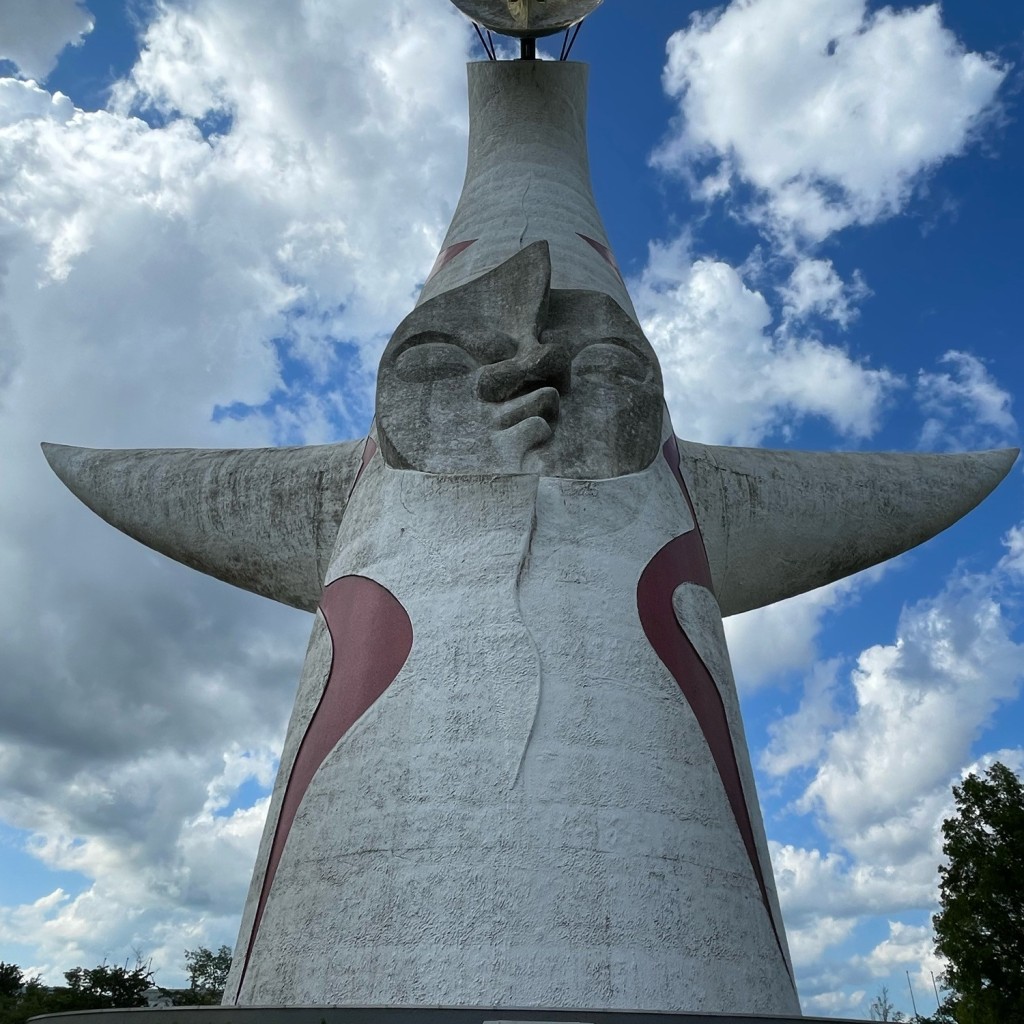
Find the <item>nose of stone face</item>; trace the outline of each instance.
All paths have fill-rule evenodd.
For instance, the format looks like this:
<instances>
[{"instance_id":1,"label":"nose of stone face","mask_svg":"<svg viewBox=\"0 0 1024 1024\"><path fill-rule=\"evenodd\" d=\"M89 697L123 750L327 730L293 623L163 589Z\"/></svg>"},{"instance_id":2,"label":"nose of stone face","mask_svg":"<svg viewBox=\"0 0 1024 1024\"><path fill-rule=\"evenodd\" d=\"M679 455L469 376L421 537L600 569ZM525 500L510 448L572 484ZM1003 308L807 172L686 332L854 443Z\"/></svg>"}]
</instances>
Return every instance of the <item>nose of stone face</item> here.
<instances>
[{"instance_id":1,"label":"nose of stone face","mask_svg":"<svg viewBox=\"0 0 1024 1024\"><path fill-rule=\"evenodd\" d=\"M570 381L570 364L567 351L561 345L543 345L535 342L512 359L506 360L484 367L478 382L478 395L483 401L499 403L523 396L543 388L554 388L561 394L568 392Z\"/></svg>"}]
</instances>

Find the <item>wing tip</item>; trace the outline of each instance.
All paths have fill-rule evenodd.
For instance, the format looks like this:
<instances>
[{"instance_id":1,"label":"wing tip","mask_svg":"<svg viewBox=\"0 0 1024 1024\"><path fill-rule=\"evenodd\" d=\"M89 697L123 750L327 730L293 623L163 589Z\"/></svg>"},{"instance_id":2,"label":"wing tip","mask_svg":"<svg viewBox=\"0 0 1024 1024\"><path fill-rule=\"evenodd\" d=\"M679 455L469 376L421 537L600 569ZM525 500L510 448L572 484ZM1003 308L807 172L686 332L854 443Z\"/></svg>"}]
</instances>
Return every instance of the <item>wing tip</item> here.
<instances>
[{"instance_id":1,"label":"wing tip","mask_svg":"<svg viewBox=\"0 0 1024 1024\"><path fill-rule=\"evenodd\" d=\"M68 488L74 492L74 468L73 464L79 454L93 451L95 450L45 441L40 444L43 455L52 471Z\"/></svg>"}]
</instances>

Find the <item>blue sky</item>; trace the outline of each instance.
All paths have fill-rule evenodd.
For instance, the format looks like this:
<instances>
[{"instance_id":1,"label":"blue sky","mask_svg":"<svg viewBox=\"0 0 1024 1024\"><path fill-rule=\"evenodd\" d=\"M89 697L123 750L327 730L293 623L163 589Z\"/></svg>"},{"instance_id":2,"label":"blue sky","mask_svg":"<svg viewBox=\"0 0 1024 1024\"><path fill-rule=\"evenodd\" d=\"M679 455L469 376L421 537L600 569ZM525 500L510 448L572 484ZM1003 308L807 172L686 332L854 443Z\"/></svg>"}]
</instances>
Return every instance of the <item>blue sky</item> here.
<instances>
[{"instance_id":1,"label":"blue sky","mask_svg":"<svg viewBox=\"0 0 1024 1024\"><path fill-rule=\"evenodd\" d=\"M309 618L193 574L116 535L61 490L37 452L40 439L95 446L242 446L350 439L367 429L376 359L433 261L461 186L465 151L464 60L481 56L469 27L445 0L128 2L117 0L0 0L0 480L0 684L0 957L56 978L73 965L151 955L165 985L181 979L183 949L232 942L305 642ZM591 155L595 194L640 315L662 359L675 429L694 441L813 449L958 450L1019 444L1014 402L1023 373L1019 334L1024 138L1020 130L1024 9L1009 0L884 7L852 0L745 0L716 8L673 0L610 0L583 26L573 57L591 63ZM805 1013L861 1016L882 986L909 1011L908 970L921 1010L932 1009L929 915L935 905L938 828L961 773L998 757L1020 771L1024 532L1020 466L987 503L950 531L887 567L727 624Z\"/></svg>"}]
</instances>

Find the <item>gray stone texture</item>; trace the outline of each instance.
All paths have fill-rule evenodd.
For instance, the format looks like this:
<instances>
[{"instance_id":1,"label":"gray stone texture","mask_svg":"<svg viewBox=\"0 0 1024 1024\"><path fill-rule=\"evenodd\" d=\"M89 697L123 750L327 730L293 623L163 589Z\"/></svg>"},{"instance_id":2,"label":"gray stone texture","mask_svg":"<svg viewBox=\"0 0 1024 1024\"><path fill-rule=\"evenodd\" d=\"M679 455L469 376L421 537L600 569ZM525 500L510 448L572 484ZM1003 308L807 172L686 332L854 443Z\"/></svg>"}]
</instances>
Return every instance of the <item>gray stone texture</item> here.
<instances>
[{"instance_id":1,"label":"gray stone texture","mask_svg":"<svg viewBox=\"0 0 1024 1024\"><path fill-rule=\"evenodd\" d=\"M559 32L575 24L594 11L603 0L452 0L456 7L479 24L498 33L520 38L545 36Z\"/></svg>"},{"instance_id":2,"label":"gray stone texture","mask_svg":"<svg viewBox=\"0 0 1024 1024\"><path fill-rule=\"evenodd\" d=\"M579 236L585 235L607 247L608 239L592 193L586 137L586 92L588 67L580 63L545 61L500 61L469 64L470 133L467 171L462 193L441 250L468 239L476 241L426 281L420 303L495 268L531 242L546 240L551 249L552 288L604 291L635 319L632 303L619 272Z\"/></svg>"},{"instance_id":3,"label":"gray stone texture","mask_svg":"<svg viewBox=\"0 0 1024 1024\"><path fill-rule=\"evenodd\" d=\"M693 499L708 555L717 596L723 617L767 605L832 582L896 556L946 529L982 501L1008 473L1018 454L1017 449L951 454L806 452L708 446L680 440L681 466Z\"/></svg>"},{"instance_id":4,"label":"gray stone texture","mask_svg":"<svg viewBox=\"0 0 1024 1024\"><path fill-rule=\"evenodd\" d=\"M656 355L636 323L604 292L550 289L551 269L548 243L535 242L486 275L418 306L397 329L381 358L377 390L377 423L385 459L392 467L447 474L533 473L582 479L607 478L640 471L658 455L663 408L662 379Z\"/></svg>"},{"instance_id":5,"label":"gray stone texture","mask_svg":"<svg viewBox=\"0 0 1024 1024\"><path fill-rule=\"evenodd\" d=\"M315 610L321 592L326 566L358 467L363 441L319 446L241 450L171 449L153 450L99 450L44 443L43 451L54 472L79 499L108 523L149 547L195 569L249 591L307 611Z\"/></svg>"},{"instance_id":6,"label":"gray stone texture","mask_svg":"<svg viewBox=\"0 0 1024 1024\"><path fill-rule=\"evenodd\" d=\"M59 1024L862 1024L835 1017L768 1017L728 1014L671 1014L609 1013L601 1011L517 1009L421 1009L409 1007L326 1007L179 1007L169 1010L85 1010L67 1014L46 1014L31 1019L37 1021L53 1021Z\"/></svg>"},{"instance_id":7,"label":"gray stone texture","mask_svg":"<svg viewBox=\"0 0 1024 1024\"><path fill-rule=\"evenodd\" d=\"M906 551L951 525L983 500L1009 472L1018 450L947 454L801 452L721 447L680 441L681 464L702 530L721 612L724 617L778 601L842 578ZM54 471L76 496L111 525L163 554L221 580L302 610L315 610L364 442L348 442L336 445L254 450L106 450L44 444L44 451ZM583 463L609 457L600 444L596 456L582 455Z\"/></svg>"},{"instance_id":8,"label":"gray stone texture","mask_svg":"<svg viewBox=\"0 0 1024 1024\"><path fill-rule=\"evenodd\" d=\"M339 1003L434 1006L516 1005L790 1013L798 1009L782 937L772 929L777 904L745 745L735 750L772 910L766 907L703 730L682 692L649 642L637 614L637 577L663 547L695 526L667 460L660 456L641 472L598 481L520 474L461 476L392 469L378 456L368 466L349 502L326 579L368 577L395 596L412 620L412 651L394 680L331 750L303 793L260 920L257 909L292 766L325 688L331 641L317 616L227 987L227 999L245 1005ZM707 592L696 616L677 610L687 630L702 629L709 614L715 622L700 646L716 671L729 663L713 599ZM742 740L731 673L716 677L732 730ZM390 644L383 624L363 643ZM346 664L363 656L358 648L345 647Z\"/></svg>"},{"instance_id":9,"label":"gray stone texture","mask_svg":"<svg viewBox=\"0 0 1024 1024\"><path fill-rule=\"evenodd\" d=\"M310 1006L306 1007L186 1007L167 1009L98 1010L46 1015L30 1018L35 1021L52 1021L61 1024L860 1024L835 1018L684 1013L679 1014L588 1011L564 1011L557 1009L405 1008Z\"/></svg>"}]
</instances>

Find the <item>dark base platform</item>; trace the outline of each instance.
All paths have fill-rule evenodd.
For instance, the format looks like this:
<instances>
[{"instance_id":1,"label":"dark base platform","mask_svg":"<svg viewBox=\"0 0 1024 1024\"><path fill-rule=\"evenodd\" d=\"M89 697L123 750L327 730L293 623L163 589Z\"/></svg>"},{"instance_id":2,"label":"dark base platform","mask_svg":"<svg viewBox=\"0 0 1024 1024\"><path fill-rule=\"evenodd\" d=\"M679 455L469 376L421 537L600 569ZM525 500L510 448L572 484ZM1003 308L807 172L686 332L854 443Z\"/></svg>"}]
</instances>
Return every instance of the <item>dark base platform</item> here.
<instances>
[{"instance_id":1,"label":"dark base platform","mask_svg":"<svg viewBox=\"0 0 1024 1024\"><path fill-rule=\"evenodd\" d=\"M214 1024L543 1024L695 1024L844 1024L843 1020L834 1018L721 1014L529 1009L374 1007L234 1007L228 1006L78 1011L32 1017L32 1021L52 1021L61 1024Z\"/></svg>"}]
</instances>

